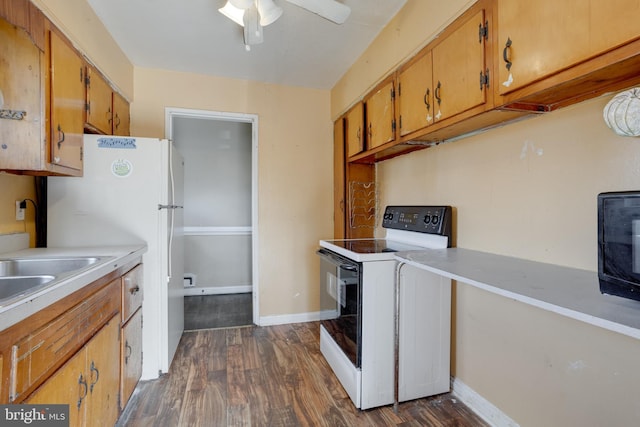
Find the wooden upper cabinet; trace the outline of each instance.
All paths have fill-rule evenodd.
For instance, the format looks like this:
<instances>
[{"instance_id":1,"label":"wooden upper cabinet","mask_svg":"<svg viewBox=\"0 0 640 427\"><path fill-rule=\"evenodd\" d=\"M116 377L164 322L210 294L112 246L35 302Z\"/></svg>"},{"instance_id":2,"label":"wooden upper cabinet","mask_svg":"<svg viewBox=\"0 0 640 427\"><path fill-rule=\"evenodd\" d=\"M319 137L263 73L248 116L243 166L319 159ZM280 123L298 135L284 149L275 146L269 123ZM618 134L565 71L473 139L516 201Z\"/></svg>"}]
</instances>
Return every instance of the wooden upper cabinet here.
<instances>
[{"instance_id":1,"label":"wooden upper cabinet","mask_svg":"<svg viewBox=\"0 0 640 427\"><path fill-rule=\"evenodd\" d=\"M113 107L112 134L120 136L130 136L130 106L126 99L119 94L115 92L113 94Z\"/></svg>"},{"instance_id":2,"label":"wooden upper cabinet","mask_svg":"<svg viewBox=\"0 0 640 427\"><path fill-rule=\"evenodd\" d=\"M334 205L334 239L341 239L345 238L346 186L345 176L346 166L346 159L345 132L346 118L342 117L334 122L333 169L333 183Z\"/></svg>"},{"instance_id":3,"label":"wooden upper cabinet","mask_svg":"<svg viewBox=\"0 0 640 427\"><path fill-rule=\"evenodd\" d=\"M365 106L367 150L370 150L395 140L395 135L396 131L395 124L395 111L394 107L395 91L393 79L388 79L371 92L364 101Z\"/></svg>"},{"instance_id":4,"label":"wooden upper cabinet","mask_svg":"<svg viewBox=\"0 0 640 427\"><path fill-rule=\"evenodd\" d=\"M490 73L485 63L485 46L490 28L484 29L487 24L485 20L485 10L480 10L465 21L457 23L461 25L434 47L432 51L433 59L433 86L434 118L437 122L486 103L487 84L485 80Z\"/></svg>"},{"instance_id":5,"label":"wooden upper cabinet","mask_svg":"<svg viewBox=\"0 0 640 427\"><path fill-rule=\"evenodd\" d=\"M498 0L498 46L500 58L498 72L499 94L506 94L594 57L640 36L640 0L573 0L560 2L552 0Z\"/></svg>"},{"instance_id":6,"label":"wooden upper cabinet","mask_svg":"<svg viewBox=\"0 0 640 427\"><path fill-rule=\"evenodd\" d=\"M434 123L433 102L433 78L432 52L429 50L419 55L412 61L406 65L399 71L398 78L398 90L399 128L400 136L404 136L418 130L426 127Z\"/></svg>"},{"instance_id":7,"label":"wooden upper cabinet","mask_svg":"<svg viewBox=\"0 0 640 427\"><path fill-rule=\"evenodd\" d=\"M347 157L351 157L362 152L365 147L364 143L365 139L364 124L364 111L362 102L359 102L348 111L345 117L345 140Z\"/></svg>"},{"instance_id":8,"label":"wooden upper cabinet","mask_svg":"<svg viewBox=\"0 0 640 427\"><path fill-rule=\"evenodd\" d=\"M86 125L94 129L103 134L112 134L112 89L106 81L95 68L87 65L86 92Z\"/></svg>"},{"instance_id":9,"label":"wooden upper cabinet","mask_svg":"<svg viewBox=\"0 0 640 427\"><path fill-rule=\"evenodd\" d=\"M85 65L83 60L64 38L55 31L50 31L51 89L51 163L75 169L82 170L82 159L84 124L85 92L84 79Z\"/></svg>"}]
</instances>

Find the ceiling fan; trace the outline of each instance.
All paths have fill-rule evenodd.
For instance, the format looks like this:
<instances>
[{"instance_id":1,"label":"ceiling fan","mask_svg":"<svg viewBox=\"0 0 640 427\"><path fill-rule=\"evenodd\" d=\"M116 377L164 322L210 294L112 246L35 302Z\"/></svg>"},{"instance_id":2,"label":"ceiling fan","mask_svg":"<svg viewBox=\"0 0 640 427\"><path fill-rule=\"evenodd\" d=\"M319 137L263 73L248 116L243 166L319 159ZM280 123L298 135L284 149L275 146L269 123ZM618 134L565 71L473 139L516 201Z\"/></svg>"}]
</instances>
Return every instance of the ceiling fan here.
<instances>
[{"instance_id":1,"label":"ceiling fan","mask_svg":"<svg viewBox=\"0 0 640 427\"><path fill-rule=\"evenodd\" d=\"M283 14L283 9L279 6L275 4L273 0L227 0L225 5L218 11L240 25L244 27L244 40L246 50L250 50L251 45L258 44L263 42L263 33L262 28L276 21ZM345 22L351 11L349 7L335 0L285 0L288 2L320 16L337 24L341 24Z\"/></svg>"}]
</instances>

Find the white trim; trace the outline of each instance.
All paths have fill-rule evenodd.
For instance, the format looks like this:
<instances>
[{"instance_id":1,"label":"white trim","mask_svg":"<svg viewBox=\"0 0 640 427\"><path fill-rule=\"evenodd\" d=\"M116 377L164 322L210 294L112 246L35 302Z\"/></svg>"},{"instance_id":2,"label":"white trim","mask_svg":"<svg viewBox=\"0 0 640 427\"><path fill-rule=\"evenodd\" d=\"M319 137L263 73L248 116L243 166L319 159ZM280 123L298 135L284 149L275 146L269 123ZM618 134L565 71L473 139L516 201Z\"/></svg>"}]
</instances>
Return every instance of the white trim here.
<instances>
[{"instance_id":1,"label":"white trim","mask_svg":"<svg viewBox=\"0 0 640 427\"><path fill-rule=\"evenodd\" d=\"M252 273L253 283L252 287L253 301L253 323L260 326L259 299L259 274L258 263L259 257L258 210L258 149L259 145L258 136L258 115L254 114L234 113L193 109L188 109L172 107L165 107L165 132L166 138L171 138L172 132L171 128L172 124L171 117L180 117L250 123L252 127L252 226Z\"/></svg>"},{"instance_id":2,"label":"white trim","mask_svg":"<svg viewBox=\"0 0 640 427\"><path fill-rule=\"evenodd\" d=\"M259 326L269 326L286 324L295 323L302 323L320 320L320 312L311 312L309 313L304 313L281 315L277 315L260 317L260 321Z\"/></svg>"},{"instance_id":3,"label":"white trim","mask_svg":"<svg viewBox=\"0 0 640 427\"><path fill-rule=\"evenodd\" d=\"M519 425L498 408L464 383L459 378L451 377L451 383L452 393L481 418L492 426L499 427L519 427Z\"/></svg>"},{"instance_id":4,"label":"white trim","mask_svg":"<svg viewBox=\"0 0 640 427\"><path fill-rule=\"evenodd\" d=\"M233 294L246 293L252 293L252 285L232 285L230 286L205 286L189 287L184 289L184 295L187 296L212 295Z\"/></svg>"},{"instance_id":5,"label":"white trim","mask_svg":"<svg viewBox=\"0 0 640 427\"><path fill-rule=\"evenodd\" d=\"M184 236L219 236L242 235L252 235L252 227L243 227L237 226L239 227L184 227Z\"/></svg>"}]
</instances>

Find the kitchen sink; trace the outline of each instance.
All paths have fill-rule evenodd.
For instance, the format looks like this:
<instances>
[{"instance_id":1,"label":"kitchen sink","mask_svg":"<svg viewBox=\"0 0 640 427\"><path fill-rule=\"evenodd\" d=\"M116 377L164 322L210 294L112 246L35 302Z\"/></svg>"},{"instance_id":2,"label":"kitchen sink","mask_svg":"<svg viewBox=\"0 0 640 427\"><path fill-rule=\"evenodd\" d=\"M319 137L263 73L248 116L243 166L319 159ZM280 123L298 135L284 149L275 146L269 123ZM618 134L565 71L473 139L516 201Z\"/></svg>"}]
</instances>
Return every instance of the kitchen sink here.
<instances>
[{"instance_id":1,"label":"kitchen sink","mask_svg":"<svg viewBox=\"0 0 640 427\"><path fill-rule=\"evenodd\" d=\"M31 258L9 259L0 259L0 278L10 276L56 276L83 269L99 261L102 258L96 257L57 257L55 258Z\"/></svg>"},{"instance_id":2,"label":"kitchen sink","mask_svg":"<svg viewBox=\"0 0 640 427\"><path fill-rule=\"evenodd\" d=\"M0 277L0 303L21 296L33 293L55 279L55 276L51 275L31 275L29 276L10 276Z\"/></svg>"}]
</instances>

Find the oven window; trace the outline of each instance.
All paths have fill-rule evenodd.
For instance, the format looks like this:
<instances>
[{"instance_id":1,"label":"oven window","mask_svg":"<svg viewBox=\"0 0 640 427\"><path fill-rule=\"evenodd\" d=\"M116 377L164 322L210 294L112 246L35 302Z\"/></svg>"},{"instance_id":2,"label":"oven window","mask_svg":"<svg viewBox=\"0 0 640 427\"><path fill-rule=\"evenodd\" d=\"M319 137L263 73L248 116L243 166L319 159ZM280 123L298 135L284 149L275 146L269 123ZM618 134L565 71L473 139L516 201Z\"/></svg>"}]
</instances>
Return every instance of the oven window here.
<instances>
[{"instance_id":1,"label":"oven window","mask_svg":"<svg viewBox=\"0 0 640 427\"><path fill-rule=\"evenodd\" d=\"M321 250L319 254L321 258L320 282L321 323L337 344L356 367L360 367L361 308L360 296L361 292L360 264L342 257L329 251Z\"/></svg>"}]
</instances>

